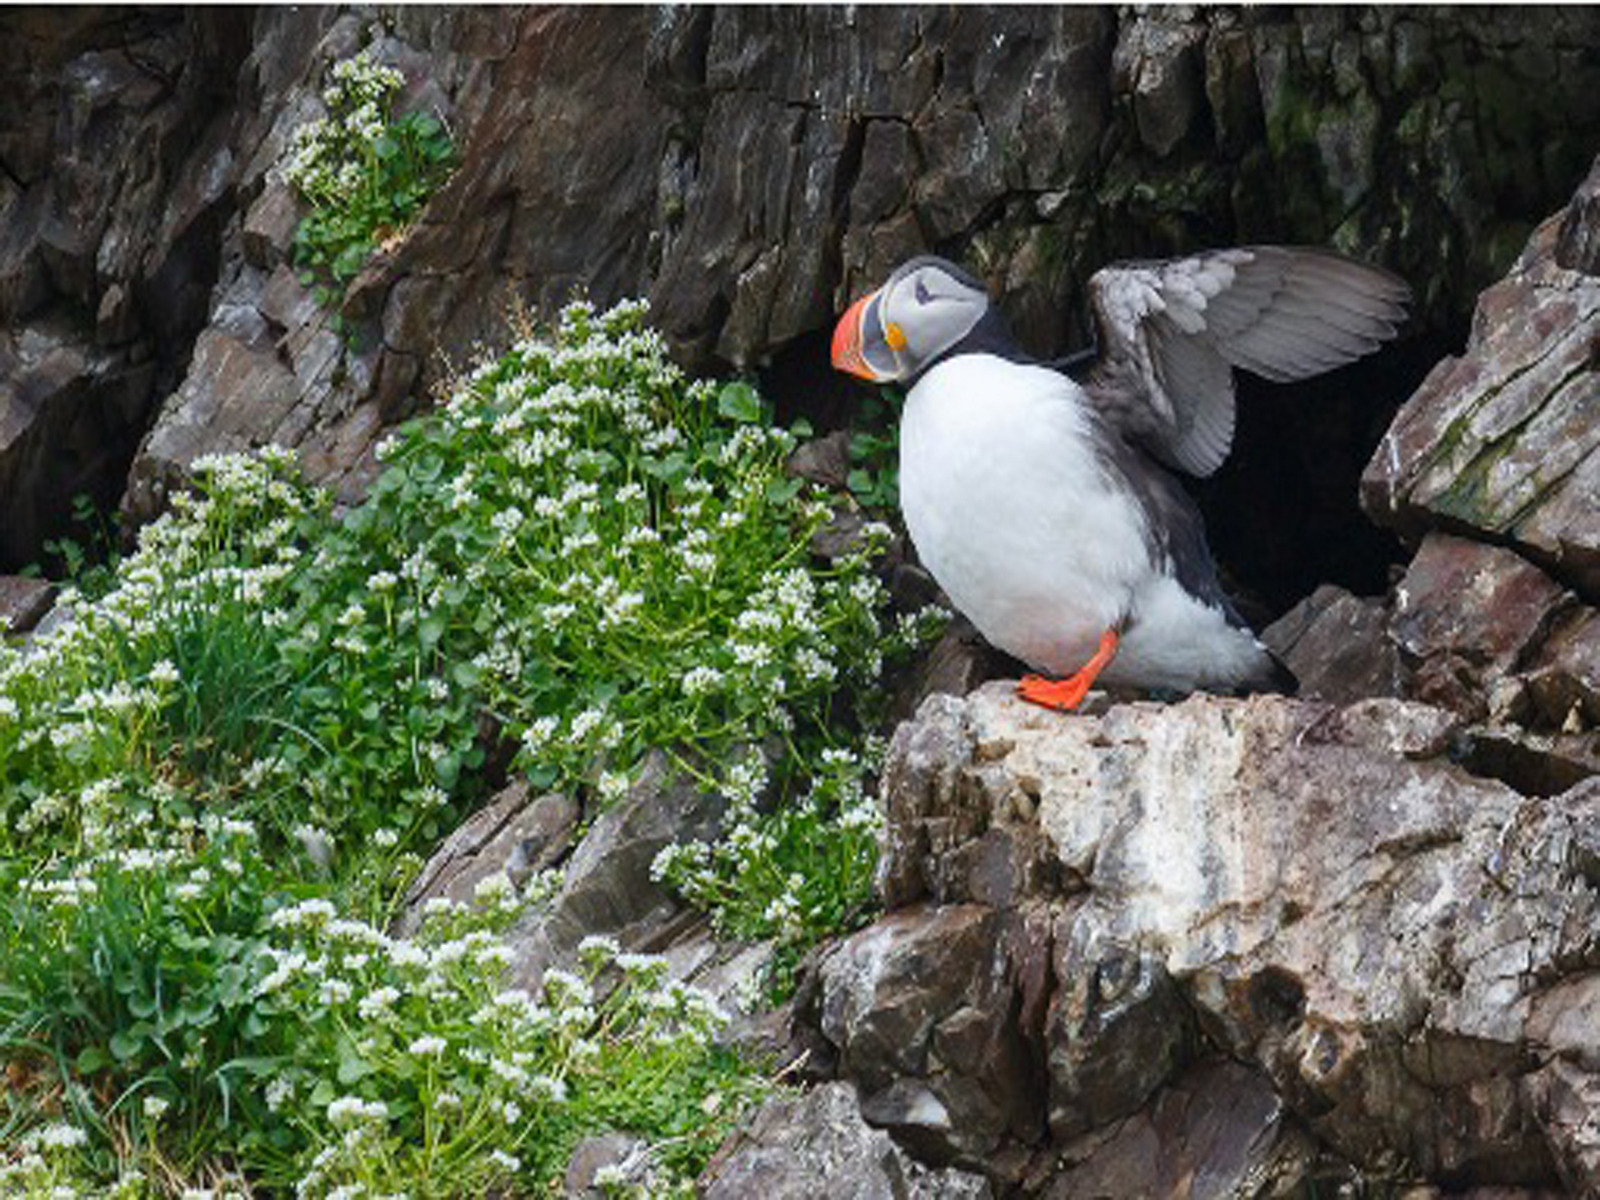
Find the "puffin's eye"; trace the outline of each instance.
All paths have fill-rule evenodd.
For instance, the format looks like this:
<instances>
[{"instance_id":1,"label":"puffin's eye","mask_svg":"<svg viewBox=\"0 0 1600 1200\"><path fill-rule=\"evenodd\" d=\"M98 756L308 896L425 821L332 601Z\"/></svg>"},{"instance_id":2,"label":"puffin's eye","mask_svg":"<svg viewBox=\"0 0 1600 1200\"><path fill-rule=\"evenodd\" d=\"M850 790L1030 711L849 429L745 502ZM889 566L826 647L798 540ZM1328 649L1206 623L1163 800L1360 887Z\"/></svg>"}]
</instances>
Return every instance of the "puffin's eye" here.
<instances>
[{"instance_id":1,"label":"puffin's eye","mask_svg":"<svg viewBox=\"0 0 1600 1200\"><path fill-rule=\"evenodd\" d=\"M921 278L914 279L914 294L918 303L924 305L928 304L933 297L926 285Z\"/></svg>"}]
</instances>

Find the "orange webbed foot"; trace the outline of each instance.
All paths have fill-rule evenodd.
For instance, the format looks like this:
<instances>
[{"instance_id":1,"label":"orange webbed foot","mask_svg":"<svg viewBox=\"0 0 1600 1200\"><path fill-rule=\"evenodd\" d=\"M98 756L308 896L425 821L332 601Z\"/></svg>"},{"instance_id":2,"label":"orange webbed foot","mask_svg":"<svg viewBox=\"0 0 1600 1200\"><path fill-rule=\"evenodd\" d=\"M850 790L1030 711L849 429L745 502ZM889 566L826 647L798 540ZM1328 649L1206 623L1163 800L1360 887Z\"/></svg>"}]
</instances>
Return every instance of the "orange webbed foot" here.
<instances>
[{"instance_id":1,"label":"orange webbed foot","mask_svg":"<svg viewBox=\"0 0 1600 1200\"><path fill-rule=\"evenodd\" d=\"M1034 675L1025 676L1019 683L1017 693L1024 701L1063 712L1072 711L1080 704L1101 672L1115 654L1119 640L1116 630L1107 630L1102 634L1098 649L1082 669L1067 678L1057 681Z\"/></svg>"}]
</instances>

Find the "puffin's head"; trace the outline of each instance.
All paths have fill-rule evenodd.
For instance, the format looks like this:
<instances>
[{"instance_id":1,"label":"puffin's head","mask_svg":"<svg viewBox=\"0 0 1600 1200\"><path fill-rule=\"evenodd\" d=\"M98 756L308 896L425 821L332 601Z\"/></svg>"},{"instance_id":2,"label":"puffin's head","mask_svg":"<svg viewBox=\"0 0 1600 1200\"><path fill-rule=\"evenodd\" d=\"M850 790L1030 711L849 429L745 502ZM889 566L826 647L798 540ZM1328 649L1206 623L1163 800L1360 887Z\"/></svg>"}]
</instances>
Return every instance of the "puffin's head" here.
<instances>
[{"instance_id":1,"label":"puffin's head","mask_svg":"<svg viewBox=\"0 0 1600 1200\"><path fill-rule=\"evenodd\" d=\"M934 256L918 256L896 269L882 287L859 298L840 318L832 338L832 363L836 368L875 382L902 381L917 375L977 327L991 306L983 286L955 265Z\"/></svg>"}]
</instances>

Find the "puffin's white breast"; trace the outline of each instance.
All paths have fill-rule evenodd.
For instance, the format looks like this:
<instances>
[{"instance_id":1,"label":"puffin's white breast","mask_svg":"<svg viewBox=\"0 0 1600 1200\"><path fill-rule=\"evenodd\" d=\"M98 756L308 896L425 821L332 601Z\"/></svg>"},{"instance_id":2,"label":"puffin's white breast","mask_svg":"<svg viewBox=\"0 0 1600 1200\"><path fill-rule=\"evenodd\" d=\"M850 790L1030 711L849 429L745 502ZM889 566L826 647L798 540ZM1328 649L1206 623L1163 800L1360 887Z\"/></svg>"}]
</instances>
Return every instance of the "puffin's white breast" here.
<instances>
[{"instance_id":1,"label":"puffin's white breast","mask_svg":"<svg viewBox=\"0 0 1600 1200\"><path fill-rule=\"evenodd\" d=\"M1103 630L1126 625L1118 653L1101 676L1108 683L1171 688L1228 687L1270 676L1271 659L1251 634L1230 624L1221 609L1188 593L1151 551L1146 514L1128 481L1099 455L1090 428L1089 400L1073 381L1055 372L985 355L959 355L929 370L908 395L901 426L900 493L905 521L922 560L956 605L992 643L1041 671L1063 676L1078 670L1094 651Z\"/></svg>"},{"instance_id":2,"label":"puffin's white breast","mask_svg":"<svg viewBox=\"0 0 1600 1200\"><path fill-rule=\"evenodd\" d=\"M959 355L932 368L911 390L902 419L900 483L902 510L920 557L953 601L991 642L1040 670L1062 675L1077 669L1094 650L1101 632L1118 623L1129 610L1136 589L1152 572L1143 514L1131 493L1113 485L1089 435L1088 400L1074 382L1055 372L986 355Z\"/></svg>"}]
</instances>

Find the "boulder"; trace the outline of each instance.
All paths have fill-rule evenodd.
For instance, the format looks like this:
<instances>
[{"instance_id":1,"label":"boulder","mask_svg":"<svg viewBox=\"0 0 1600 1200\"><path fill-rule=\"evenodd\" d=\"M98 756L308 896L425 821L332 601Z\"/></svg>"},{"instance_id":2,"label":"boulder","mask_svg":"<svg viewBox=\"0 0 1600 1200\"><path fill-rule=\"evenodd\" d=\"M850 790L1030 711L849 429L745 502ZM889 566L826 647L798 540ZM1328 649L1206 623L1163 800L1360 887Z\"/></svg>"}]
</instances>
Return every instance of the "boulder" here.
<instances>
[{"instance_id":1,"label":"boulder","mask_svg":"<svg viewBox=\"0 0 1600 1200\"><path fill-rule=\"evenodd\" d=\"M853 936L838 953L873 969L839 973L835 1006L822 1005L822 1032L842 1048L841 1069L869 1092L919 1089L948 1108L958 1074L975 1090L980 1078L927 1050L952 997L983 980L981 1011L1015 1014L1016 1075L1044 1072L1052 1143L1084 1152L1061 1179L1092 1162L1091 1141L1145 1138L1126 1119L1170 1130L1214 1115L1184 1099L1213 1046L1271 1089L1241 1107L1243 1133L1185 1133L1183 1144L1204 1145L1219 1179L1302 1158L1291 1125L1367 1173L1448 1185L1600 1188L1582 1117L1600 1055L1586 1023L1600 909L1600 860L1592 827L1600 812L1600 781L1587 779L1555 795L1523 794L1498 779L1472 776L1453 760L1466 729L1461 717L1415 702L1376 698L1344 706L1274 697L1117 705L1102 715L1065 717L1018 702L1009 682L994 682L961 699L936 695L896 734L886 766L882 893L892 906L921 905ZM1133 1165L1105 1160L1081 1181L1137 1180ZM960 951L967 929L990 931L975 951ZM1043 942L1050 969L1029 975Z\"/></svg>"},{"instance_id":2,"label":"boulder","mask_svg":"<svg viewBox=\"0 0 1600 1200\"><path fill-rule=\"evenodd\" d=\"M1561 616L1579 607L1570 592L1512 550L1442 534L1427 535L1397 588L1389 633L1410 673L1407 695L1478 719L1513 715L1519 687L1515 677Z\"/></svg>"},{"instance_id":3,"label":"boulder","mask_svg":"<svg viewBox=\"0 0 1600 1200\"><path fill-rule=\"evenodd\" d=\"M800 1096L781 1096L767 1102L743 1129L720 1149L697 1182L696 1194L711 1200L746 1200L749 1196L771 1200L810 1200L821 1195L863 1200L986 1200L994 1194L984 1177L957 1169L931 1169L903 1152L888 1135L865 1122L851 1085L831 1082Z\"/></svg>"},{"instance_id":4,"label":"boulder","mask_svg":"<svg viewBox=\"0 0 1600 1200\"><path fill-rule=\"evenodd\" d=\"M895 913L838 944L821 960L821 1032L839 1051L839 1070L861 1088L861 1111L870 1123L889 1130L926 1160L981 1165L1007 1136L1026 1143L1039 1139L1044 1080L1027 1049L1027 1036L1012 1011L1014 986L1004 946L1015 935L1001 911L978 905L958 905L926 912L908 910Z\"/></svg>"},{"instance_id":5,"label":"boulder","mask_svg":"<svg viewBox=\"0 0 1600 1200\"><path fill-rule=\"evenodd\" d=\"M398 936L410 936L420 924L424 905L437 896L462 904L471 901L480 883L501 874L521 889L533 875L556 865L571 847L581 808L573 798L558 792L532 797L526 782L518 780L506 788L454 830L434 852L407 892L397 926Z\"/></svg>"},{"instance_id":6,"label":"boulder","mask_svg":"<svg viewBox=\"0 0 1600 1200\"><path fill-rule=\"evenodd\" d=\"M1331 583L1318 589L1261 632L1261 640L1286 664L1298 680L1300 697L1340 703L1401 694L1401 671L1396 649L1388 636L1388 613L1384 601L1359 598Z\"/></svg>"},{"instance_id":7,"label":"boulder","mask_svg":"<svg viewBox=\"0 0 1600 1200\"><path fill-rule=\"evenodd\" d=\"M50 609L58 589L47 581L36 578L16 576L0 576L0 636L21 634L33 629Z\"/></svg>"},{"instance_id":8,"label":"boulder","mask_svg":"<svg viewBox=\"0 0 1600 1200\"><path fill-rule=\"evenodd\" d=\"M1593 349L1600 332L1600 276L1578 269L1589 260L1579 247L1593 223L1600 171L1592 172L1571 208L1541 223L1508 275L1480 296L1465 354L1441 361L1404 406L1373 455L1361 482L1362 503L1373 518L1414 539L1431 529L1463 531L1508 545L1594 600L1600 592L1600 391ZM1565 245L1571 265L1564 265L1559 250Z\"/></svg>"}]
</instances>

